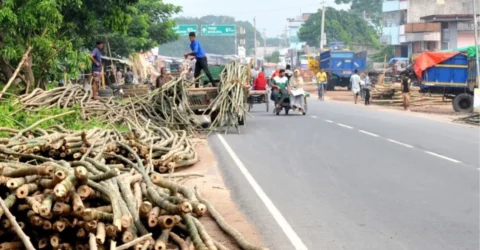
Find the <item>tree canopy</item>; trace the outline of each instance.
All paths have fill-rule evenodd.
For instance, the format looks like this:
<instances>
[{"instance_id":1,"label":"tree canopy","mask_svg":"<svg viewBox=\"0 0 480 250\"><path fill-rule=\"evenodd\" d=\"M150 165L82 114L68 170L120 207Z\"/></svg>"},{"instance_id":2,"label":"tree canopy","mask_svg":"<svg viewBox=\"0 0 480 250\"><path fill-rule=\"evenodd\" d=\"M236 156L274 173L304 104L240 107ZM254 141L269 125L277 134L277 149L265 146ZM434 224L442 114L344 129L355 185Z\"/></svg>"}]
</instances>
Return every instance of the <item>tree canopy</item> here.
<instances>
[{"instance_id":1,"label":"tree canopy","mask_svg":"<svg viewBox=\"0 0 480 250\"><path fill-rule=\"evenodd\" d=\"M279 51L275 51L270 55L265 56L266 61L272 63L279 63L280 61L280 55Z\"/></svg>"},{"instance_id":2,"label":"tree canopy","mask_svg":"<svg viewBox=\"0 0 480 250\"><path fill-rule=\"evenodd\" d=\"M257 30L255 31L253 25L247 21L236 21L233 17L225 16L216 16L211 15L198 18L181 17L175 20L177 24L197 24L201 29L201 25L218 24L235 24L237 28L237 38L240 39L240 27L244 27L246 32L245 36L246 48L248 52L253 51L254 43L254 32L257 33L257 45L263 46L263 38L261 33ZM196 37L206 52L206 53L217 54L234 54L235 52L234 36L219 37L221 36L202 36L201 34ZM159 49L159 54L169 56L183 56L184 53L190 50L189 45L188 37L181 37L176 41L164 44Z\"/></svg>"},{"instance_id":3,"label":"tree canopy","mask_svg":"<svg viewBox=\"0 0 480 250\"><path fill-rule=\"evenodd\" d=\"M337 4L351 4L351 10L353 13L360 14L360 15L364 13L373 20L373 22L377 25L379 25L381 20L382 12L382 4L383 0L335 0L336 5Z\"/></svg>"},{"instance_id":4,"label":"tree canopy","mask_svg":"<svg viewBox=\"0 0 480 250\"><path fill-rule=\"evenodd\" d=\"M326 9L325 27L325 31L327 39L327 43L333 41L342 41L349 45L354 43L359 44L366 44L378 47L379 46L378 35L374 28L370 25L358 15L347 11L339 10L330 7ZM302 26L298 34L300 39L306 42L310 46L317 46L320 42L321 19L322 13L319 11L311 16Z\"/></svg>"},{"instance_id":5,"label":"tree canopy","mask_svg":"<svg viewBox=\"0 0 480 250\"><path fill-rule=\"evenodd\" d=\"M32 47L32 51L27 61L22 68L16 83L22 82L33 87L43 86L48 79L65 73L71 76L75 76L83 70L88 69L91 63L88 58L88 51L93 48L95 39L110 40L112 44L112 50L119 51L115 54L125 56L132 52L150 49L161 43L176 39L176 35L171 28L175 25L170 19L171 15L179 12L181 8L155 0L98 1L94 0L2 0L0 4L0 83L5 83L12 75L16 65L28 47Z\"/></svg>"}]
</instances>

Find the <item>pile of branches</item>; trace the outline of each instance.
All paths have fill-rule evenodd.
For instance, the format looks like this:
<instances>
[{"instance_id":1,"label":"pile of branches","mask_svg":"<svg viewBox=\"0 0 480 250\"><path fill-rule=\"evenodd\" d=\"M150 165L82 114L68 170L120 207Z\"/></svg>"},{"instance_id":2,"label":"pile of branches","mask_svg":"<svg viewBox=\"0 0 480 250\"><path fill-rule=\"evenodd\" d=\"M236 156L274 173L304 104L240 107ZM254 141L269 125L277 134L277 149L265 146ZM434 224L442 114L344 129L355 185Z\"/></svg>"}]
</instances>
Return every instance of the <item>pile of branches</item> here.
<instances>
[{"instance_id":1,"label":"pile of branches","mask_svg":"<svg viewBox=\"0 0 480 250\"><path fill-rule=\"evenodd\" d=\"M214 113L216 118L212 121L211 128L220 127L226 127L226 133L231 125L238 130L238 126L245 121L247 113L245 107L246 99L248 96L248 88L250 87L248 66L235 62L229 62L221 73L221 83L219 89L217 98L213 101L207 109Z\"/></svg>"},{"instance_id":2,"label":"pile of branches","mask_svg":"<svg viewBox=\"0 0 480 250\"><path fill-rule=\"evenodd\" d=\"M234 238L242 249L264 249L250 244L235 230L228 225L213 207L196 192L177 183L174 179L182 175L163 175L155 171L155 155L162 155L160 166L172 158L184 159L194 157L192 152L180 147L167 152L168 145L177 145L184 141L185 133L166 137L161 139L148 137L137 131L122 134L117 131L96 129L84 132L68 131L58 126L45 131L31 128L19 131L1 128L1 132L8 132L10 136L0 139L0 198L0 219L4 215L0 237L5 240L0 244L0 249L107 249L168 249L189 249L190 241L196 249L204 250L227 249L219 243L213 240L198 219L208 210L222 229ZM164 129L158 134L171 133Z\"/></svg>"},{"instance_id":3,"label":"pile of branches","mask_svg":"<svg viewBox=\"0 0 480 250\"><path fill-rule=\"evenodd\" d=\"M480 114L478 113L474 113L476 114L471 114L464 117L453 120L456 122L461 122L473 125L480 125Z\"/></svg>"},{"instance_id":4,"label":"pile of branches","mask_svg":"<svg viewBox=\"0 0 480 250\"><path fill-rule=\"evenodd\" d=\"M94 100L90 90L86 90L80 85L70 85L46 91L40 89L36 89L31 93L20 97L16 102L24 107L24 109L32 111L42 108L48 108L55 107L64 108L79 107L81 111L82 119L88 120L92 119L109 124L127 124L133 127L144 127L149 124L153 124L158 127L166 127L176 130L186 130L191 134L200 127L199 122L195 119L193 111L188 107L186 87L191 84L186 79L186 75L184 74L179 78L171 81L162 88L149 93L121 101L112 97L102 100Z\"/></svg>"}]
</instances>

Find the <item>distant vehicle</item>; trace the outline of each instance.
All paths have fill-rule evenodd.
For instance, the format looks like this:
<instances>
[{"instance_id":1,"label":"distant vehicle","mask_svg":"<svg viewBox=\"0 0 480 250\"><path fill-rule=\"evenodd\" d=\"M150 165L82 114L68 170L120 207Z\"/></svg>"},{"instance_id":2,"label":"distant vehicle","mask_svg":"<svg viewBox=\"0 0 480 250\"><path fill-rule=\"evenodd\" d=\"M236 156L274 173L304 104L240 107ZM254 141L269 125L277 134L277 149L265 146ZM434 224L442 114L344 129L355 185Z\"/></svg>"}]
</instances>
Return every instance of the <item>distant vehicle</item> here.
<instances>
[{"instance_id":1,"label":"distant vehicle","mask_svg":"<svg viewBox=\"0 0 480 250\"><path fill-rule=\"evenodd\" d=\"M420 87L422 92L427 93L434 93L443 94L445 98L452 99L452 105L455 112L471 112L473 109L473 91L476 86L477 79L476 68L476 63L475 59L468 59L466 55L459 52L457 55L432 65L421 72L422 76ZM418 57L416 61L416 65L421 65L426 61L431 61L431 58L441 54L443 52L426 52Z\"/></svg>"},{"instance_id":2,"label":"distant vehicle","mask_svg":"<svg viewBox=\"0 0 480 250\"><path fill-rule=\"evenodd\" d=\"M350 82L350 77L354 74L354 70L363 71L366 67L366 52L362 52L356 53L352 51L338 50L330 50L324 52L320 54L319 60L320 68L327 72L329 79L327 86L327 90L334 90L335 86L344 87L348 87L349 91L351 89Z\"/></svg>"}]
</instances>

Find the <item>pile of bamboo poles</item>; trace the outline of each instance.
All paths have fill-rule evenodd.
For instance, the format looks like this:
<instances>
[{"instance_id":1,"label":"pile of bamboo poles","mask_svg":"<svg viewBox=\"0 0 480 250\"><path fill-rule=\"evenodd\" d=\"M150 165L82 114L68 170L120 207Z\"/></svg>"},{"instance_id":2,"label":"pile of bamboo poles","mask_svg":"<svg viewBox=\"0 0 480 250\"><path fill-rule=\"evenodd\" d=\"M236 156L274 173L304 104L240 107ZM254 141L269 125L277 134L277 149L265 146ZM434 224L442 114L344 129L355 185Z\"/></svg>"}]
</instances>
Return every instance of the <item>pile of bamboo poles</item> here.
<instances>
[{"instance_id":1,"label":"pile of bamboo poles","mask_svg":"<svg viewBox=\"0 0 480 250\"><path fill-rule=\"evenodd\" d=\"M47 91L36 89L31 93L20 97L16 102L22 105L24 109L32 111L41 108L50 108L55 107L64 108L77 106L81 109L82 118L86 120L93 119L110 124L127 124L133 127L144 127L149 124L153 124L158 127L166 127L176 130L185 130L190 134L200 128L200 124L195 118L193 111L189 108L186 88L191 84L186 78L186 74L182 74L180 78L172 80L162 88L149 93L132 98L120 100L113 97L103 100L93 100L91 91L85 90L79 85L70 85L66 87L57 88Z\"/></svg>"},{"instance_id":2,"label":"pile of bamboo poles","mask_svg":"<svg viewBox=\"0 0 480 250\"><path fill-rule=\"evenodd\" d=\"M0 236L3 240L0 244L0 249L160 249L189 249L190 244L194 244L194 249L205 250L227 249L213 240L197 218L209 211L221 228L235 239L242 249L264 249L250 244L236 231L228 225L213 207L197 193L175 182L175 174L163 175L156 171L154 154L160 156L162 165L170 158L185 159L194 156L192 152L178 145L185 139L185 132L175 135L164 129L158 132L163 138L153 138L137 130L122 134L117 131L96 129L84 132L68 131L58 126L51 129L45 130L31 128L19 131L2 128L1 132L8 132L10 136L0 139L0 198L0 217L1 221ZM177 145L174 149L167 150L168 145Z\"/></svg>"},{"instance_id":3,"label":"pile of bamboo poles","mask_svg":"<svg viewBox=\"0 0 480 250\"><path fill-rule=\"evenodd\" d=\"M454 120L454 122L456 122L467 123L467 124L479 126L480 124L480 114L478 113L473 113L475 114L470 114L460 118Z\"/></svg>"},{"instance_id":4,"label":"pile of bamboo poles","mask_svg":"<svg viewBox=\"0 0 480 250\"><path fill-rule=\"evenodd\" d=\"M216 113L215 118L212 122L211 128L223 127L226 128L225 134L230 126L234 127L238 130L240 123L244 122L248 113L245 108L246 99L248 96L248 88L250 87L248 66L235 62L229 62L221 73L221 83L218 91L218 95L206 110Z\"/></svg>"},{"instance_id":5,"label":"pile of bamboo poles","mask_svg":"<svg viewBox=\"0 0 480 250\"><path fill-rule=\"evenodd\" d=\"M390 84L386 85L382 84L375 84L371 91L371 96L376 104L382 104L394 106L399 106L403 105L403 100L401 88L400 84ZM441 95L433 95L425 96L420 92L420 88L415 86L410 86L410 106L440 105L446 104Z\"/></svg>"}]
</instances>

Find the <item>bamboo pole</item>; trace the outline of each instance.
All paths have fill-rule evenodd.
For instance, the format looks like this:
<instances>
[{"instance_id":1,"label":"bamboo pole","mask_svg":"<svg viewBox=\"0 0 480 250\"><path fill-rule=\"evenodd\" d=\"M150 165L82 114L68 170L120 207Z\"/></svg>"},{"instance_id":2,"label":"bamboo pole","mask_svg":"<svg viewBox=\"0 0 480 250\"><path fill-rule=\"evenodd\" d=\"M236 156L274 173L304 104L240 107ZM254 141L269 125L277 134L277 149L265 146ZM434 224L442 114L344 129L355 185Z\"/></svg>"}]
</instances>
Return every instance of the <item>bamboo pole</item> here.
<instances>
[{"instance_id":1,"label":"bamboo pole","mask_svg":"<svg viewBox=\"0 0 480 250\"><path fill-rule=\"evenodd\" d=\"M0 99L5 94L7 90L16 78L22 67L29 55L32 49L32 47L28 47L27 51L24 53L22 59L18 65L12 76L7 83L0 94Z\"/></svg>"}]
</instances>

